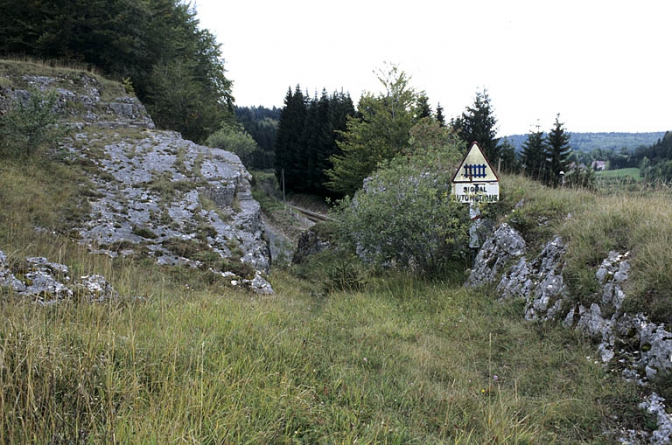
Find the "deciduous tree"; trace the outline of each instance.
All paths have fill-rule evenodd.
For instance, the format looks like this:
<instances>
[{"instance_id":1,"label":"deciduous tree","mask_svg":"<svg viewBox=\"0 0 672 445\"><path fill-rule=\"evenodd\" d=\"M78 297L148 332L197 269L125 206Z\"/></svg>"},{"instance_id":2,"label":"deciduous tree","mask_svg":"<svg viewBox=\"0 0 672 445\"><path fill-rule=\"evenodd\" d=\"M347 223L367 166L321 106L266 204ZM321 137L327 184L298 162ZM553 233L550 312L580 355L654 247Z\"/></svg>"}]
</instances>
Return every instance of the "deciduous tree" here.
<instances>
[{"instance_id":1,"label":"deciduous tree","mask_svg":"<svg viewBox=\"0 0 672 445\"><path fill-rule=\"evenodd\" d=\"M343 153L330 157L334 167L327 172L329 189L338 194L351 194L361 187L364 179L373 172L379 162L391 159L409 145L409 131L415 121L415 109L417 94L410 85L410 78L396 66L390 65L388 71L378 71L378 78L385 90L377 96L366 92L359 101L358 110L359 116L350 118L347 123L347 130L340 133L343 140L338 144Z\"/></svg>"}]
</instances>

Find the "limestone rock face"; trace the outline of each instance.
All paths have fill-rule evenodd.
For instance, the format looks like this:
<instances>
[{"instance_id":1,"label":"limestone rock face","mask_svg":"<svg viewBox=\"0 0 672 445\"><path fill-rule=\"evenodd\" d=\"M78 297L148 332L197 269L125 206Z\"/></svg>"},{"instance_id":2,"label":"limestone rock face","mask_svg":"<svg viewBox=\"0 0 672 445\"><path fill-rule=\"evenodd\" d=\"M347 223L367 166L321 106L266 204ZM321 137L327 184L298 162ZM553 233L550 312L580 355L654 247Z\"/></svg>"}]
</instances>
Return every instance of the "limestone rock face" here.
<instances>
[{"instance_id":1,"label":"limestone rock face","mask_svg":"<svg viewBox=\"0 0 672 445\"><path fill-rule=\"evenodd\" d=\"M147 131L136 135L133 140L121 137L105 145L106 157L96 160L102 173L93 178L98 193L97 197L90 199L91 217L79 230L82 239L96 251L116 255L121 253L109 247L126 242L126 255L133 254L144 248L162 264L184 264L196 267L200 265L198 255L184 256L190 244L197 251L210 250L225 258L240 260L267 274L270 267L270 254L262 233L260 206L252 197L249 182L251 178L237 156L223 150L204 147L183 139L175 132ZM78 141L95 141L99 134L77 134Z\"/></svg>"},{"instance_id":2,"label":"limestone rock face","mask_svg":"<svg viewBox=\"0 0 672 445\"><path fill-rule=\"evenodd\" d=\"M70 276L70 272L67 266L57 263L53 263L42 257L35 257L27 258L18 265L12 265L5 254L0 250L0 288L5 288L10 296L30 299L39 305L50 305L76 297L83 300L100 302L105 300L118 298L119 296L112 286L101 276L84 276L73 280Z\"/></svg>"},{"instance_id":3,"label":"limestone rock face","mask_svg":"<svg viewBox=\"0 0 672 445\"><path fill-rule=\"evenodd\" d=\"M556 237L547 244L537 259L530 263L524 257L506 273L502 277L497 288L498 292L505 298L518 296L526 298L525 318L529 320L544 319L553 319L557 317L562 309L562 302L568 292L562 274L562 257L567 249L560 237Z\"/></svg>"},{"instance_id":4,"label":"limestone rock face","mask_svg":"<svg viewBox=\"0 0 672 445\"><path fill-rule=\"evenodd\" d=\"M501 273L504 266L511 260L520 257L524 254L526 244L524 240L516 230L504 223L495 232L491 237L486 240L476 257L472 271L466 285L476 287L494 281L498 273Z\"/></svg>"},{"instance_id":5,"label":"limestone rock face","mask_svg":"<svg viewBox=\"0 0 672 445\"><path fill-rule=\"evenodd\" d=\"M92 253L114 256L151 256L160 264L212 267L242 262L265 274L270 269L270 252L264 237L259 203L252 198L250 184L251 176L236 155L223 150L205 147L183 139L180 134L169 131L158 131L144 107L136 98L128 95L120 84L97 78L84 72L71 71L52 77L44 76L18 75L9 79L12 87L0 88L0 112L7 110L14 102L28 102L32 91L55 91L58 96L54 111L61 117L58 125L72 128L71 136L62 143L61 154L74 163L86 166L91 175L92 190L87 195L89 214L74 229L78 232L81 243L89 246ZM35 272L34 282L45 278ZM253 281L255 277L251 275L238 278ZM0 275L0 283L11 278ZM213 266L218 255L223 261ZM14 282L12 286L20 288L21 284Z\"/></svg>"}]
</instances>

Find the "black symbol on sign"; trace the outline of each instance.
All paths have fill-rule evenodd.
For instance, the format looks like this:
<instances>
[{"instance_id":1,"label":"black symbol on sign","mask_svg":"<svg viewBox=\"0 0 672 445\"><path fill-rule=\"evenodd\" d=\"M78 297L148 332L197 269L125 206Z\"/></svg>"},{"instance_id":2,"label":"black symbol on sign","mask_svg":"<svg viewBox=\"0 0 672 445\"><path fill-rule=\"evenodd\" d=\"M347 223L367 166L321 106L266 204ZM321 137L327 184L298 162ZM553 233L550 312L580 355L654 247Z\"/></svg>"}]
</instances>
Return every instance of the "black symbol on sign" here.
<instances>
[{"instance_id":1,"label":"black symbol on sign","mask_svg":"<svg viewBox=\"0 0 672 445\"><path fill-rule=\"evenodd\" d=\"M474 164L472 165L464 165L464 171L463 176L466 178L486 178L486 164Z\"/></svg>"}]
</instances>

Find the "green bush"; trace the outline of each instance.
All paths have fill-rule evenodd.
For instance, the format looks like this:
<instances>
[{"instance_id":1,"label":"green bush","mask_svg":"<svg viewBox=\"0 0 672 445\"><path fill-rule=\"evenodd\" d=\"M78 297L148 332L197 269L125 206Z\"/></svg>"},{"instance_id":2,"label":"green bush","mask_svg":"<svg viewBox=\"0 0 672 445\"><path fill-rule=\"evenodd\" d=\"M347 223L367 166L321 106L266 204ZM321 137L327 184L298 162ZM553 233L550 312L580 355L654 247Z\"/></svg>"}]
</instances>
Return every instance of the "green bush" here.
<instances>
[{"instance_id":1,"label":"green bush","mask_svg":"<svg viewBox=\"0 0 672 445\"><path fill-rule=\"evenodd\" d=\"M353 199L346 198L338 203L336 218L342 222L340 226L340 237L351 245L367 262L377 265L389 265L431 274L437 273L452 261L464 259L468 251L468 225L469 221L467 207L450 198L451 180L456 160L460 155L456 144L449 143L444 145L431 145L408 155L404 155L384 164L366 183L364 189L356 193Z\"/></svg>"},{"instance_id":2,"label":"green bush","mask_svg":"<svg viewBox=\"0 0 672 445\"><path fill-rule=\"evenodd\" d=\"M234 153L239 157L241 161L248 169L253 167L253 160L256 153L262 151L254 140L247 132L228 127L225 127L209 136L204 145L229 151Z\"/></svg>"},{"instance_id":3,"label":"green bush","mask_svg":"<svg viewBox=\"0 0 672 445\"><path fill-rule=\"evenodd\" d=\"M293 266L293 273L298 277L315 285L315 291L321 295L325 295L333 292L344 291L356 292L365 290L369 281L370 274L366 267L356 255L345 252L340 249L328 249L311 255L309 260Z\"/></svg>"}]
</instances>

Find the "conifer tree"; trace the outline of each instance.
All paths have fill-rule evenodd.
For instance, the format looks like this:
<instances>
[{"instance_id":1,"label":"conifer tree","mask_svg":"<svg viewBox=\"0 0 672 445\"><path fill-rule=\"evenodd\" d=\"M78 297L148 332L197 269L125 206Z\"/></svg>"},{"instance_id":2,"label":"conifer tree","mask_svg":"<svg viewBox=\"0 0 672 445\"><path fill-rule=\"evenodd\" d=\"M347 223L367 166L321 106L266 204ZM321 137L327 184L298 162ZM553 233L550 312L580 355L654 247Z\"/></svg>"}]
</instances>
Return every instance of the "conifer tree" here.
<instances>
[{"instance_id":1,"label":"conifer tree","mask_svg":"<svg viewBox=\"0 0 672 445\"><path fill-rule=\"evenodd\" d=\"M441 127L445 127L445 117L443 113L443 109L439 102L437 105L436 114L435 118Z\"/></svg>"},{"instance_id":2,"label":"conifer tree","mask_svg":"<svg viewBox=\"0 0 672 445\"><path fill-rule=\"evenodd\" d=\"M531 131L523 145L521 156L521 161L525 174L533 179L542 180L546 176L547 162L546 158L547 154L544 134L540 129L540 127L537 123L535 131Z\"/></svg>"},{"instance_id":3,"label":"conifer tree","mask_svg":"<svg viewBox=\"0 0 672 445\"><path fill-rule=\"evenodd\" d=\"M332 121L331 116L331 104L327 92L323 89L320 99L314 98L308 106L308 112L306 125L304 127L304 149L307 162L303 165L304 171L302 183L296 187L297 190L319 194L323 193L323 189L324 175L322 171L322 166L332 153L332 146L334 145Z\"/></svg>"},{"instance_id":4,"label":"conifer tree","mask_svg":"<svg viewBox=\"0 0 672 445\"><path fill-rule=\"evenodd\" d=\"M432 112L431 107L429 104L429 100L425 92L421 92L417 99L416 114L416 121L425 118L432 116Z\"/></svg>"},{"instance_id":5,"label":"conifer tree","mask_svg":"<svg viewBox=\"0 0 672 445\"><path fill-rule=\"evenodd\" d=\"M465 148L473 142L478 142L485 154L491 162L496 163L499 157L499 148L498 144L499 140L496 136L497 132L497 121L492 108L487 90L485 88L482 93L477 91L473 106L467 107L466 111L462 113L461 117L452 120L451 124L457 133L458 137L464 141Z\"/></svg>"},{"instance_id":6,"label":"conifer tree","mask_svg":"<svg viewBox=\"0 0 672 445\"><path fill-rule=\"evenodd\" d=\"M550 158L549 169L546 183L556 187L560 184L561 178L560 172L568 173L572 150L569 144L570 134L563 129L564 124L559 121L560 115L557 113L554 126L548 134L547 139L547 146L548 158Z\"/></svg>"},{"instance_id":7,"label":"conifer tree","mask_svg":"<svg viewBox=\"0 0 672 445\"><path fill-rule=\"evenodd\" d=\"M508 139L504 139L500 144L500 148L501 170L508 173L518 173L519 169L519 164L514 146Z\"/></svg>"},{"instance_id":8,"label":"conifer tree","mask_svg":"<svg viewBox=\"0 0 672 445\"><path fill-rule=\"evenodd\" d=\"M329 179L326 172L334 167L330 158L342 153L338 145L339 141L342 141L341 132L346 130L346 128L348 118L355 116L355 110L353 102L349 95L342 93L333 93L329 99L329 143L325 143L320 145L320 150L317 155L316 172L319 173L319 182L316 183L315 189L316 193L323 195L330 195L334 197L340 197L340 195L331 192L326 185Z\"/></svg>"},{"instance_id":9,"label":"conifer tree","mask_svg":"<svg viewBox=\"0 0 672 445\"><path fill-rule=\"evenodd\" d=\"M284 169L285 185L288 191L300 186L303 179L303 167L305 163L304 140L304 126L306 121L307 109L305 97L298 84L293 92L289 89L285 99L285 105L281 112L278 127L278 132L275 145L276 154L275 161L275 172L279 182L282 180L282 174Z\"/></svg>"}]
</instances>

